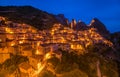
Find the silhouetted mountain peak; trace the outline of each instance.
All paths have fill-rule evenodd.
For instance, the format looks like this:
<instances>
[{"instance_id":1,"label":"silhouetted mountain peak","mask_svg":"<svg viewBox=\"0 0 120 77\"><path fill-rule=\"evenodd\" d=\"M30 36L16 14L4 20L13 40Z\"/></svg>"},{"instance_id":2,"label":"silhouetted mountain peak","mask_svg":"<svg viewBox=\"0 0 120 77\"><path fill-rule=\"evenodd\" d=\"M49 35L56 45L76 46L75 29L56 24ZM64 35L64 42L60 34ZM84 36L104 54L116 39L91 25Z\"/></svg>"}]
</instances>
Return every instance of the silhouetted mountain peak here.
<instances>
[{"instance_id":1,"label":"silhouetted mountain peak","mask_svg":"<svg viewBox=\"0 0 120 77\"><path fill-rule=\"evenodd\" d=\"M68 20L69 19L65 18L64 14L57 14L59 15L55 15L56 20L59 20L57 21L64 25L68 25Z\"/></svg>"},{"instance_id":2,"label":"silhouetted mountain peak","mask_svg":"<svg viewBox=\"0 0 120 77\"><path fill-rule=\"evenodd\" d=\"M97 18L93 18L92 20L96 21L94 22L99 21L99 22L101 21Z\"/></svg>"},{"instance_id":3,"label":"silhouetted mountain peak","mask_svg":"<svg viewBox=\"0 0 120 77\"><path fill-rule=\"evenodd\" d=\"M82 21L80 19L76 25L76 29L79 30L85 30L89 27Z\"/></svg>"},{"instance_id":4,"label":"silhouetted mountain peak","mask_svg":"<svg viewBox=\"0 0 120 77\"><path fill-rule=\"evenodd\" d=\"M97 29L99 33L104 34L109 34L109 32L105 26L99 19L95 18L94 17L90 24L90 26L89 24L90 28L96 28Z\"/></svg>"}]
</instances>

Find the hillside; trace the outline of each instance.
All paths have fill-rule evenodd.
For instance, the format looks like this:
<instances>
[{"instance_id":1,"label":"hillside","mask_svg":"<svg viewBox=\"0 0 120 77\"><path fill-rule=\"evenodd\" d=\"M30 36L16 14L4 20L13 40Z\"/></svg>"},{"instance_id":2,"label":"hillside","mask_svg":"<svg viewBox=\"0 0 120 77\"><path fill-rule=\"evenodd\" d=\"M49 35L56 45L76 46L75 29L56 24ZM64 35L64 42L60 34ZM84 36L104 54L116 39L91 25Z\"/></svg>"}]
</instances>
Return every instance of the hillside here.
<instances>
[{"instance_id":1,"label":"hillside","mask_svg":"<svg viewBox=\"0 0 120 77\"><path fill-rule=\"evenodd\" d=\"M39 29L44 30L42 29L47 29L51 28L53 24L59 22L55 19L54 15L48 13L35 8L30 6L10 6L4 7L0 6L0 16L3 16L8 18L8 20L9 20L20 23L25 23L33 26Z\"/></svg>"},{"instance_id":2,"label":"hillside","mask_svg":"<svg viewBox=\"0 0 120 77\"><path fill-rule=\"evenodd\" d=\"M120 46L119 42L120 34L119 32L111 34L109 32L106 28L104 24L96 18L92 20L89 26L88 27L85 23L80 21L78 23L74 18L72 21L68 23L66 18L62 14L58 15L53 15L42 11L37 9L30 6L12 6L2 7L1 5L0 10L0 57L1 55L0 64L0 77L119 77L120 71L120 54L119 49L120 51ZM108 36L108 38L105 37Z\"/></svg>"}]
</instances>

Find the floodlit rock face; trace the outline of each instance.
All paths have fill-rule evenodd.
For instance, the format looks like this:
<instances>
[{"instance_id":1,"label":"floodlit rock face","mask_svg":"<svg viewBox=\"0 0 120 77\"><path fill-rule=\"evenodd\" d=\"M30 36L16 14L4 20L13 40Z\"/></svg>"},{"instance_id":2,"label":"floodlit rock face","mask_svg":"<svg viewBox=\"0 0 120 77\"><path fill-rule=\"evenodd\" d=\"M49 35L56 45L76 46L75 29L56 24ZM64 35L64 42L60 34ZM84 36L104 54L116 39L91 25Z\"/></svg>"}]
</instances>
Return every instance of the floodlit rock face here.
<instances>
[{"instance_id":1,"label":"floodlit rock face","mask_svg":"<svg viewBox=\"0 0 120 77\"><path fill-rule=\"evenodd\" d=\"M76 25L77 23L75 19L72 19L72 20L69 25L71 29L77 30L76 29Z\"/></svg>"},{"instance_id":2,"label":"floodlit rock face","mask_svg":"<svg viewBox=\"0 0 120 77\"><path fill-rule=\"evenodd\" d=\"M89 28L96 28L97 29L99 33L104 34L109 34L109 32L106 28L104 24L96 18L94 18L91 22L89 26L91 27Z\"/></svg>"}]
</instances>

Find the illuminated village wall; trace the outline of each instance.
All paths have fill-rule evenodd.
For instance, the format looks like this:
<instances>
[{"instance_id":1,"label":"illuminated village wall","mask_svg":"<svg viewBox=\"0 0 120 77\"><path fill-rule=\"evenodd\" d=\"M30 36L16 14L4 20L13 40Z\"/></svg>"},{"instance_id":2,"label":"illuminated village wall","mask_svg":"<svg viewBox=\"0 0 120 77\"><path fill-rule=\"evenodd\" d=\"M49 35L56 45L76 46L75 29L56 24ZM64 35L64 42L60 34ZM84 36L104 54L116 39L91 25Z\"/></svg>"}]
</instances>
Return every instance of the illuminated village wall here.
<instances>
[{"instance_id":1,"label":"illuminated village wall","mask_svg":"<svg viewBox=\"0 0 120 77\"><path fill-rule=\"evenodd\" d=\"M78 31L74 30L74 25L71 23L70 27L64 27L63 25L59 24L54 24L52 29L50 30L43 30L41 31L27 24L21 23L23 24L15 23L11 22L13 21L7 21L4 17L0 17L0 22L4 21L6 23L2 24L1 22L0 27L0 57L1 55L0 63L2 63L6 60L10 58L10 55L11 53L17 55L27 56L29 59L29 63L24 63L20 64L20 71L24 73L27 73L27 75L34 75L33 77L41 71L45 67L46 63L45 61L51 57L51 55L55 53L54 51L56 51L60 48L64 50L74 50L78 51L79 54L87 53L86 51L85 53L85 48L86 48L90 45L98 43L103 43L107 45L112 46L112 43L107 40L100 35L95 28L87 29L89 30ZM56 54L57 57L60 58L61 54ZM75 20L74 23L75 24L76 24ZM26 67L27 65L27 69Z\"/></svg>"}]
</instances>

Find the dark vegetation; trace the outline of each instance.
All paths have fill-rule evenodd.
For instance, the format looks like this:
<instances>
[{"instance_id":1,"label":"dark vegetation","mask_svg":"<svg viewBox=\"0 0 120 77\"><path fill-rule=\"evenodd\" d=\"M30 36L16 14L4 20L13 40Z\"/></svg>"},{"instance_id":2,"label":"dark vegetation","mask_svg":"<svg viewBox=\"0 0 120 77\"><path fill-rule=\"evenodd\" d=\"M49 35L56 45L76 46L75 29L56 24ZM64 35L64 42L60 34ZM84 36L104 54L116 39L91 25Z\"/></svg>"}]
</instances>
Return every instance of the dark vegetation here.
<instances>
[{"instance_id":1,"label":"dark vegetation","mask_svg":"<svg viewBox=\"0 0 120 77\"><path fill-rule=\"evenodd\" d=\"M6 76L8 74L12 74L13 72L18 71L19 73L19 69L18 66L20 63L28 61L28 58L23 56L17 55L12 55L11 53L11 58L6 60L4 63L0 64L0 76L2 73L6 73Z\"/></svg>"},{"instance_id":2,"label":"dark vegetation","mask_svg":"<svg viewBox=\"0 0 120 77\"><path fill-rule=\"evenodd\" d=\"M53 67L57 75L58 74L62 74L62 77L87 77L87 76L90 77L97 77L97 61L101 62L100 63L100 68L102 76L113 77L118 77L118 70L116 62L110 59L107 59L99 54L95 52L90 52L86 54L82 55L77 55L76 53L72 52L70 53L66 51L60 51L62 52L62 56L61 61L58 60L54 57L49 60L50 63L53 63L51 64L55 66ZM77 72L74 72L75 71Z\"/></svg>"},{"instance_id":3,"label":"dark vegetation","mask_svg":"<svg viewBox=\"0 0 120 77\"><path fill-rule=\"evenodd\" d=\"M112 33L111 36L110 40L113 42L115 50L116 50L115 53L117 58L116 62L118 66L119 77L120 77L120 32L114 32L116 33Z\"/></svg>"}]
</instances>

